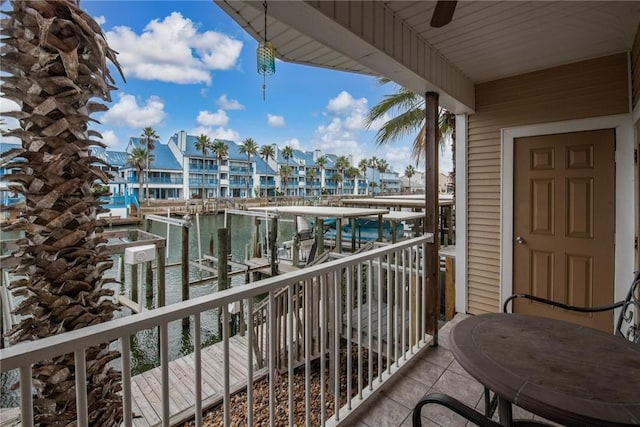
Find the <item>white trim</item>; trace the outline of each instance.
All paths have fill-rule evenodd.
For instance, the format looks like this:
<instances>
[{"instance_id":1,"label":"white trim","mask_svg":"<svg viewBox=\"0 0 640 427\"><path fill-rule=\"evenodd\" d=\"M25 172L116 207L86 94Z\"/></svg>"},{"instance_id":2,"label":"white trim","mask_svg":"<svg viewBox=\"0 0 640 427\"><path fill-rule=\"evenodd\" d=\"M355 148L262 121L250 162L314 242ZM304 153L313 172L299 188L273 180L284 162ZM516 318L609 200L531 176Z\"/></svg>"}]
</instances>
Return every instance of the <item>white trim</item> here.
<instances>
[{"instance_id":1,"label":"white trim","mask_svg":"<svg viewBox=\"0 0 640 427\"><path fill-rule=\"evenodd\" d=\"M633 233L629 231L634 229L635 196L633 192L635 183L633 158L634 136L632 118L630 114L617 115L549 123L502 129L501 133L502 153L501 178L502 187L501 200L501 224L500 297L501 305L512 292L513 267L512 262L513 240L513 149L515 138L551 134L615 128L616 146L615 160L616 164L615 178L616 182L615 213L615 270L614 299L619 300L624 298L632 279L634 248Z\"/></svg>"},{"instance_id":2,"label":"white trim","mask_svg":"<svg viewBox=\"0 0 640 427\"><path fill-rule=\"evenodd\" d=\"M466 166L467 162L467 156L468 114L457 114L455 123L456 135L455 146L456 154L455 199L456 219L456 240L455 245L456 249L455 276L455 312L466 313L468 306L467 299L468 295L467 276L467 259L468 255L467 244L467 170Z\"/></svg>"}]
</instances>

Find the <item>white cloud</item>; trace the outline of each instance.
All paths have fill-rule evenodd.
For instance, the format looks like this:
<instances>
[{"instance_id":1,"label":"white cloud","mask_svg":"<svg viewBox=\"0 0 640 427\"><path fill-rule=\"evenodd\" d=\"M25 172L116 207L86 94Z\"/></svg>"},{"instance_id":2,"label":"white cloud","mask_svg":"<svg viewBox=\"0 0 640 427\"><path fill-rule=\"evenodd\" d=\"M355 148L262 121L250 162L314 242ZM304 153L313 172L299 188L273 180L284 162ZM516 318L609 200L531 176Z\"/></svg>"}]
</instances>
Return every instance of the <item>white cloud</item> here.
<instances>
[{"instance_id":1,"label":"white cloud","mask_svg":"<svg viewBox=\"0 0 640 427\"><path fill-rule=\"evenodd\" d=\"M106 18L103 16L96 16L98 17L94 17L94 20L101 26L105 24L106 22Z\"/></svg>"},{"instance_id":2,"label":"white cloud","mask_svg":"<svg viewBox=\"0 0 640 427\"><path fill-rule=\"evenodd\" d=\"M336 116L344 118L344 123L347 128L351 130L366 130L365 121L368 111L368 102L366 98L355 99L348 91L342 91L337 97L330 99L327 105L326 110Z\"/></svg>"},{"instance_id":3,"label":"white cloud","mask_svg":"<svg viewBox=\"0 0 640 427\"><path fill-rule=\"evenodd\" d=\"M295 149L300 150L302 150L301 144L299 139L297 138L291 138L291 139L283 141L283 142L278 144L279 147L282 148L286 146L290 146Z\"/></svg>"},{"instance_id":4,"label":"white cloud","mask_svg":"<svg viewBox=\"0 0 640 427\"><path fill-rule=\"evenodd\" d=\"M270 126L275 127L283 127L286 125L285 120L283 116L268 114L267 115L267 121Z\"/></svg>"},{"instance_id":5,"label":"white cloud","mask_svg":"<svg viewBox=\"0 0 640 427\"><path fill-rule=\"evenodd\" d=\"M102 136L102 142L109 148L115 148L119 147L120 143L120 141L117 135L112 130L108 130L108 131L101 132Z\"/></svg>"},{"instance_id":6,"label":"white cloud","mask_svg":"<svg viewBox=\"0 0 640 427\"><path fill-rule=\"evenodd\" d=\"M359 158L366 157L358 140L359 133L345 127L343 122L340 118L336 117L327 125L319 125L314 134L313 142L324 154L328 153L340 155L352 155L354 159Z\"/></svg>"},{"instance_id":7,"label":"white cloud","mask_svg":"<svg viewBox=\"0 0 640 427\"><path fill-rule=\"evenodd\" d=\"M190 135L199 135L203 134L207 135L210 139L220 139L236 141L240 141L240 136L238 132L232 129L228 128L221 127L215 128L208 126L199 126L186 132Z\"/></svg>"},{"instance_id":8,"label":"white cloud","mask_svg":"<svg viewBox=\"0 0 640 427\"><path fill-rule=\"evenodd\" d=\"M225 126L229 123L229 118L224 110L219 109L214 113L206 111L200 111L198 115L197 120L198 124L205 126Z\"/></svg>"},{"instance_id":9,"label":"white cloud","mask_svg":"<svg viewBox=\"0 0 640 427\"><path fill-rule=\"evenodd\" d=\"M166 115L164 108L164 102L158 96L152 96L147 99L143 105L138 105L138 102L134 96L126 93L120 93L118 102L112 106L101 118L101 122L105 124L120 125L125 125L134 128L140 128L157 125L162 122Z\"/></svg>"},{"instance_id":10,"label":"white cloud","mask_svg":"<svg viewBox=\"0 0 640 427\"><path fill-rule=\"evenodd\" d=\"M220 109L227 110L242 110L246 107L238 101L233 99L228 99L226 94L222 94L215 103Z\"/></svg>"},{"instance_id":11,"label":"white cloud","mask_svg":"<svg viewBox=\"0 0 640 427\"><path fill-rule=\"evenodd\" d=\"M237 63L243 43L224 34L212 31L199 32L197 27L190 19L184 18L180 12L173 12L161 21L156 19L149 22L140 35L125 26L118 26L105 34L111 47L119 52L118 59L127 77L134 77L146 80L155 80L185 84L194 83L211 83L210 71L232 69Z\"/></svg>"}]
</instances>

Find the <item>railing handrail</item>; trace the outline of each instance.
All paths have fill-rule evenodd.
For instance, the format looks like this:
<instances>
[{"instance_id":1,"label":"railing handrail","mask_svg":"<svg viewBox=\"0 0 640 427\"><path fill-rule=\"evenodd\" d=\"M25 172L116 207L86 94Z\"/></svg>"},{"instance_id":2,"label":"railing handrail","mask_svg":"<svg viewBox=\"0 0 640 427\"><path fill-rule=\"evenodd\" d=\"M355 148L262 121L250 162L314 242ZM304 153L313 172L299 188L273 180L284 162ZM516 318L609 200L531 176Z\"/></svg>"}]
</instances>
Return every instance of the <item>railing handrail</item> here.
<instances>
[{"instance_id":1,"label":"railing handrail","mask_svg":"<svg viewBox=\"0 0 640 427\"><path fill-rule=\"evenodd\" d=\"M174 321L237 301L276 290L282 287L308 280L336 269L350 267L362 262L420 244L433 242L433 237L430 233L425 235L373 250L302 269L294 272L268 278L255 282L235 287L179 303L98 324L29 342L23 342L11 347L0 350L1 371L4 372L25 366L60 355L69 353L72 348L86 348L109 342L128 335L166 323Z\"/></svg>"}]
</instances>

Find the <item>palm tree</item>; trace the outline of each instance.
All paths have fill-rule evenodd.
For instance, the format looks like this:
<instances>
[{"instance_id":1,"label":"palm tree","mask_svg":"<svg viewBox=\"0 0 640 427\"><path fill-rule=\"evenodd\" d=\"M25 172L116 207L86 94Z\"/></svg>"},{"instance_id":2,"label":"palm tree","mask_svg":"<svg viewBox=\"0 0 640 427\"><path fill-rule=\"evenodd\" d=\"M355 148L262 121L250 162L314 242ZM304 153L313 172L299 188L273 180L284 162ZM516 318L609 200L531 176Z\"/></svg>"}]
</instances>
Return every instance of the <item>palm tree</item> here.
<instances>
[{"instance_id":1,"label":"palm tree","mask_svg":"<svg viewBox=\"0 0 640 427\"><path fill-rule=\"evenodd\" d=\"M271 160L275 159L275 150L273 146L271 145L263 145L260 149L259 156L265 161L266 167L265 174L265 178L266 178L268 167L268 160L271 159ZM268 185L265 193L265 195L268 195ZM268 184L268 180L267 179L267 184Z\"/></svg>"},{"instance_id":2,"label":"palm tree","mask_svg":"<svg viewBox=\"0 0 640 427\"><path fill-rule=\"evenodd\" d=\"M310 183L310 187L313 188L313 186L314 182L317 177L317 172L316 168L310 168L306 171L306 175L307 183L308 181Z\"/></svg>"},{"instance_id":3,"label":"palm tree","mask_svg":"<svg viewBox=\"0 0 640 427\"><path fill-rule=\"evenodd\" d=\"M340 156L336 159L335 166L339 172L342 177L342 178L339 182L343 182L344 174L345 170L351 166L350 163L349 159L345 156ZM342 186L341 191L341 193L344 193L344 190Z\"/></svg>"},{"instance_id":4,"label":"palm tree","mask_svg":"<svg viewBox=\"0 0 640 427\"><path fill-rule=\"evenodd\" d=\"M247 155L248 165L249 171L251 167L251 156L258 154L258 144L250 137L243 140L240 146L239 153ZM246 185L246 194L245 198L249 199L249 178L247 178Z\"/></svg>"},{"instance_id":5,"label":"palm tree","mask_svg":"<svg viewBox=\"0 0 640 427\"><path fill-rule=\"evenodd\" d=\"M343 180L343 176L338 171L331 176L331 179L337 183L339 188L341 187L341 184Z\"/></svg>"},{"instance_id":6,"label":"palm tree","mask_svg":"<svg viewBox=\"0 0 640 427\"><path fill-rule=\"evenodd\" d=\"M396 115L378 130L375 141L377 145L383 145L409 135L415 135L412 152L417 165L422 160L425 148L425 101L423 97L403 87L398 86L397 92L385 96L382 101L371 108L365 122L368 128L374 123L388 114ZM446 135L455 138L455 115L440 107L439 112L439 121L440 144L444 145ZM391 81L386 78L379 78L378 82L383 86ZM456 143L452 140L452 152Z\"/></svg>"},{"instance_id":7,"label":"palm tree","mask_svg":"<svg viewBox=\"0 0 640 427\"><path fill-rule=\"evenodd\" d=\"M155 141L160 138L152 127L145 127L141 135L140 143L144 146L146 145L147 156L146 163L146 194L147 204L149 205L150 201L149 186L149 176L151 156L152 152L155 148Z\"/></svg>"},{"instance_id":8,"label":"palm tree","mask_svg":"<svg viewBox=\"0 0 640 427\"><path fill-rule=\"evenodd\" d=\"M327 159L326 157L322 156L315 160L316 165L319 168L321 180L322 183L322 171L324 171L326 167Z\"/></svg>"},{"instance_id":9,"label":"palm tree","mask_svg":"<svg viewBox=\"0 0 640 427\"><path fill-rule=\"evenodd\" d=\"M363 177L366 178L366 174L367 170L369 167L369 160L365 158L362 158L358 164L358 167L361 172Z\"/></svg>"},{"instance_id":10,"label":"palm tree","mask_svg":"<svg viewBox=\"0 0 640 427\"><path fill-rule=\"evenodd\" d=\"M405 169L405 175L409 180L409 190L410 194L412 192L411 187L411 180L412 176L414 176L416 172L415 168L411 165L407 165Z\"/></svg>"},{"instance_id":11,"label":"palm tree","mask_svg":"<svg viewBox=\"0 0 640 427\"><path fill-rule=\"evenodd\" d=\"M209 149L212 149L212 142L208 136L204 134L202 134L196 138L194 145L196 149L202 152L203 161L202 178L202 202L204 206L206 195L205 176L206 162L206 158Z\"/></svg>"},{"instance_id":12,"label":"palm tree","mask_svg":"<svg viewBox=\"0 0 640 427\"><path fill-rule=\"evenodd\" d=\"M143 174L148 157L146 149L140 147L134 147L128 155L128 164L132 166L136 171L139 181L139 192L138 196L140 197L143 192Z\"/></svg>"},{"instance_id":13,"label":"palm tree","mask_svg":"<svg viewBox=\"0 0 640 427\"><path fill-rule=\"evenodd\" d=\"M99 160L91 154L94 147L105 147L99 134L88 130L93 112L108 110L98 99L110 102L114 81L107 62L111 61L122 75L115 51L109 48L106 38L93 18L79 7L77 1L53 2L14 1L6 4L2 26L5 33L0 69L4 97L15 102L19 111L3 113L11 118L20 113L19 127L8 131L5 136L18 138L22 145L5 154L6 169L17 171L4 177L25 200L20 207L23 213L11 229L23 234L14 253L18 265L11 272L18 275L8 286L15 295L26 296L14 310L19 320L5 335L12 344L39 339L111 320L118 307L113 303L113 291L104 286L111 282L102 275L114 265L107 251L98 214L105 212L99 199L107 194L108 173L100 169ZM68 425L76 422L76 367L73 352L31 364L31 381L34 387L33 418L36 425ZM110 363L120 355L107 342L84 350L87 366L85 382L89 425L121 425L122 419L121 373ZM34 108L54 99L54 103L40 112Z\"/></svg>"},{"instance_id":14,"label":"palm tree","mask_svg":"<svg viewBox=\"0 0 640 427\"><path fill-rule=\"evenodd\" d=\"M360 175L360 169L356 167L352 166L351 166L345 171L346 175L349 179L353 181L354 180ZM354 184L354 188L355 190L355 186Z\"/></svg>"},{"instance_id":15,"label":"palm tree","mask_svg":"<svg viewBox=\"0 0 640 427\"><path fill-rule=\"evenodd\" d=\"M376 159L376 167L380 173L380 180L381 194L385 193L384 192L384 181L382 175L387 172L387 171L389 167L388 162L384 159Z\"/></svg>"},{"instance_id":16,"label":"palm tree","mask_svg":"<svg viewBox=\"0 0 640 427\"><path fill-rule=\"evenodd\" d=\"M223 159L228 156L229 149L227 144L221 140L215 140L212 146L212 150L216 157L218 161L218 169L219 173L218 180L218 198L222 197L221 196L221 171Z\"/></svg>"},{"instance_id":17,"label":"palm tree","mask_svg":"<svg viewBox=\"0 0 640 427\"><path fill-rule=\"evenodd\" d=\"M287 167L288 165L289 167L289 160L294 157L294 151L292 147L288 145L282 149L282 155L285 159Z\"/></svg>"},{"instance_id":18,"label":"palm tree","mask_svg":"<svg viewBox=\"0 0 640 427\"><path fill-rule=\"evenodd\" d=\"M288 182L289 177L291 176L293 171L291 167L289 166L281 166L280 169L280 174L281 178L284 182L283 188L284 190L284 195L287 196L288 194L287 188Z\"/></svg>"}]
</instances>

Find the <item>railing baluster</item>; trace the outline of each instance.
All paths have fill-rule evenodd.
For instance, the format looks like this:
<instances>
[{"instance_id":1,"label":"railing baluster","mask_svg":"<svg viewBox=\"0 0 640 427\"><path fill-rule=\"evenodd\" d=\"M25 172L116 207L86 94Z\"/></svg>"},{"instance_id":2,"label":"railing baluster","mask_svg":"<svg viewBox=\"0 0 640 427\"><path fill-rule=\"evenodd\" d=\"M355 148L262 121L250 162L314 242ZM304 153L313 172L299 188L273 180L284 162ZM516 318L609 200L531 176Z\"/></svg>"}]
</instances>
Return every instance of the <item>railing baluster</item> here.
<instances>
[{"instance_id":1,"label":"railing baluster","mask_svg":"<svg viewBox=\"0 0 640 427\"><path fill-rule=\"evenodd\" d=\"M77 423L79 427L88 427L88 409L86 383L86 367L85 350L84 349L79 349L74 352L75 372L76 403L77 407Z\"/></svg>"},{"instance_id":2,"label":"railing baluster","mask_svg":"<svg viewBox=\"0 0 640 427\"><path fill-rule=\"evenodd\" d=\"M358 263L357 272L357 296L358 306L357 310L358 314L357 323L357 334L358 362L358 397L362 400L363 381L362 362L362 352L363 354L362 345L362 263Z\"/></svg>"},{"instance_id":3,"label":"railing baluster","mask_svg":"<svg viewBox=\"0 0 640 427\"><path fill-rule=\"evenodd\" d=\"M394 314L394 325L395 329L394 334L394 355L396 363L396 367L399 367L399 362L401 351L399 348L400 343L399 334L400 334L399 327L400 321L398 318L398 308L400 304L400 298L399 291L403 285L400 282L400 252L396 251L394 254L394 263L395 267L394 278L395 283L393 291L394 295L394 308L393 306Z\"/></svg>"},{"instance_id":4,"label":"railing baluster","mask_svg":"<svg viewBox=\"0 0 640 427\"><path fill-rule=\"evenodd\" d=\"M378 283L377 298L378 303L377 306L377 311L378 325L377 329L378 337L377 335L378 344L377 348L378 352L378 382L381 383L382 381L383 363L383 358L382 354L383 350L382 327L383 320L382 317L383 279L382 271L383 261L383 255L378 256L377 269L377 285Z\"/></svg>"},{"instance_id":5,"label":"railing baluster","mask_svg":"<svg viewBox=\"0 0 640 427\"><path fill-rule=\"evenodd\" d=\"M369 389L373 391L373 327L372 323L373 315L372 311L373 309L373 294L372 296L373 288L373 265L372 260L368 260L367 277L367 306L368 310L367 315L368 327L367 331L368 339L368 381Z\"/></svg>"},{"instance_id":6,"label":"railing baluster","mask_svg":"<svg viewBox=\"0 0 640 427\"><path fill-rule=\"evenodd\" d=\"M276 322L276 314L274 296L274 291L270 291L268 296L269 328L268 333L269 337L268 354L269 384L269 421L271 427L275 427L275 372L276 368L275 364L276 360L276 338L275 334Z\"/></svg>"},{"instance_id":7,"label":"railing baluster","mask_svg":"<svg viewBox=\"0 0 640 427\"><path fill-rule=\"evenodd\" d=\"M21 422L23 427L33 427L34 423L32 386L32 367L30 364L20 368L20 392L21 414Z\"/></svg>"},{"instance_id":8,"label":"railing baluster","mask_svg":"<svg viewBox=\"0 0 640 427\"><path fill-rule=\"evenodd\" d=\"M420 332L420 342L426 338L424 336L427 332L427 315L426 317L427 309L427 244L423 242L422 247L422 286L420 287L421 295L420 299L422 306L420 312L420 316L422 319L422 329ZM437 277L440 277L440 267L436 266L438 273Z\"/></svg>"},{"instance_id":9,"label":"railing baluster","mask_svg":"<svg viewBox=\"0 0 640 427\"><path fill-rule=\"evenodd\" d=\"M401 298L402 298L401 305L402 305L401 309L402 313L401 321L402 339L401 337L402 344L402 348L403 358L405 362L407 359L406 354L407 356L406 338L407 331L406 318L407 314L406 297L408 287L406 279L407 277L407 269L406 250L402 250L402 284L401 289L402 293Z\"/></svg>"},{"instance_id":10,"label":"railing baluster","mask_svg":"<svg viewBox=\"0 0 640 427\"><path fill-rule=\"evenodd\" d=\"M223 365L224 369L223 374L224 381L223 388L224 386L223 392L224 400L223 398L224 414L224 426L227 427L231 425L230 414L230 381L229 346L229 315L228 308L226 305L222 307L223 322L222 320L223 352Z\"/></svg>"},{"instance_id":11,"label":"railing baluster","mask_svg":"<svg viewBox=\"0 0 640 427\"><path fill-rule=\"evenodd\" d=\"M254 332L254 322L253 299L248 297L247 302L248 336L247 365L248 378L247 383L247 425L252 427L253 423L253 380L254 372L253 374Z\"/></svg>"},{"instance_id":12,"label":"railing baluster","mask_svg":"<svg viewBox=\"0 0 640 427\"><path fill-rule=\"evenodd\" d=\"M387 302L387 365L387 372L390 377L392 370L392 347L394 339L392 335L393 319L393 311L392 282L391 259L391 254L388 254L386 260L386 270Z\"/></svg>"},{"instance_id":13,"label":"railing baluster","mask_svg":"<svg viewBox=\"0 0 640 427\"><path fill-rule=\"evenodd\" d=\"M196 427L202 427L202 376L201 353L201 314L197 312L194 316L194 350L195 388L195 423Z\"/></svg>"},{"instance_id":14,"label":"railing baluster","mask_svg":"<svg viewBox=\"0 0 640 427\"><path fill-rule=\"evenodd\" d=\"M288 386L289 426L294 426L293 388L294 371L293 368L293 348L294 342L293 338L294 334L293 324L294 312L293 306L294 298L293 294L294 290L294 285L290 283L288 290L288 331L289 329L288 338Z\"/></svg>"},{"instance_id":15,"label":"railing baluster","mask_svg":"<svg viewBox=\"0 0 640 427\"><path fill-rule=\"evenodd\" d=\"M304 311L305 315L304 320L305 338L304 343L305 347L304 351L305 355L305 425L310 427L311 423L310 413L311 405L311 356L312 347L311 343L312 337L312 317L313 309L312 305L313 287L313 279L307 282L310 286L305 287L304 296Z\"/></svg>"},{"instance_id":16,"label":"railing baluster","mask_svg":"<svg viewBox=\"0 0 640 427\"><path fill-rule=\"evenodd\" d=\"M347 276L346 279L346 315L347 319L346 348L345 350L346 354L346 395L347 409L349 410L352 408L351 401L352 361L352 348L351 344L352 338L352 318L353 300L352 296L353 274L353 266L346 269Z\"/></svg>"},{"instance_id":17,"label":"railing baluster","mask_svg":"<svg viewBox=\"0 0 640 427\"><path fill-rule=\"evenodd\" d=\"M413 354L413 346L415 338L414 333L414 326L416 326L416 312L417 308L415 288L416 284L417 277L418 276L414 277L414 253L412 248L410 247L408 257L409 255L408 265L409 263L409 281L408 285L409 311L409 328L408 326L409 334L408 333L409 341L409 348L410 354Z\"/></svg>"},{"instance_id":18,"label":"railing baluster","mask_svg":"<svg viewBox=\"0 0 640 427\"><path fill-rule=\"evenodd\" d=\"M325 360L326 350L327 318L327 313L326 306L327 308L326 277L324 274L320 276L320 312L322 315L319 322L321 331L320 338L320 361L321 359L320 368L320 386L321 408L321 425L325 425L326 417L325 386L326 380L325 378L326 364Z\"/></svg>"},{"instance_id":19,"label":"railing baluster","mask_svg":"<svg viewBox=\"0 0 640 427\"><path fill-rule=\"evenodd\" d=\"M341 291L342 273L342 269L333 272L334 280L334 326L333 330L334 338L334 377L333 381L334 385L334 416L337 422L340 418L340 369L340 338L342 326L341 316L342 310L342 295Z\"/></svg>"},{"instance_id":20,"label":"railing baluster","mask_svg":"<svg viewBox=\"0 0 640 427\"><path fill-rule=\"evenodd\" d=\"M161 399L162 401L162 423L163 427L170 427L170 409L169 386L169 376L168 361L169 363L168 350L169 341L168 338L168 324L165 322L160 325L160 351L161 373L162 385L161 383L162 393Z\"/></svg>"},{"instance_id":21,"label":"railing baluster","mask_svg":"<svg viewBox=\"0 0 640 427\"><path fill-rule=\"evenodd\" d=\"M132 427L132 404L131 381L131 365L130 336L127 335L120 338L122 366L122 380L123 412L123 422L125 427Z\"/></svg>"}]
</instances>

